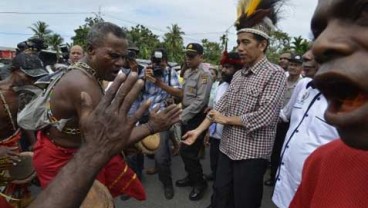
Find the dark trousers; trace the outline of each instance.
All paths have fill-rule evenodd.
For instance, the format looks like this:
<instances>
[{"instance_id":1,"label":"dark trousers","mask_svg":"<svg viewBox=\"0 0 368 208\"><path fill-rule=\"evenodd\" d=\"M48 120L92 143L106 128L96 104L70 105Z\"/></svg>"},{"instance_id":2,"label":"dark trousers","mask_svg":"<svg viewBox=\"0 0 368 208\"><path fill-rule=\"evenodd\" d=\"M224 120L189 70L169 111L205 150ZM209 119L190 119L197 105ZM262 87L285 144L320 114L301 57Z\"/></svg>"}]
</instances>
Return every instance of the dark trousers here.
<instances>
[{"instance_id":1,"label":"dark trousers","mask_svg":"<svg viewBox=\"0 0 368 208\"><path fill-rule=\"evenodd\" d=\"M277 129L274 144L271 157L271 165L270 178L271 180L275 180L276 173L280 163L280 156L282 149L283 144L289 127L289 123L281 122L279 122L277 126Z\"/></svg>"},{"instance_id":2,"label":"dark trousers","mask_svg":"<svg viewBox=\"0 0 368 208\"><path fill-rule=\"evenodd\" d=\"M160 132L160 143L159 147L155 153L155 158L156 166L158 169L158 175L159 179L163 184L165 186L172 185L171 168L171 160L170 141L170 137L171 135L169 129L168 131Z\"/></svg>"},{"instance_id":3,"label":"dark trousers","mask_svg":"<svg viewBox=\"0 0 368 208\"><path fill-rule=\"evenodd\" d=\"M193 185L194 186L199 186L203 184L205 182L203 176L203 172L202 167L200 161L199 153L203 145L204 139L206 132L203 132L192 145L186 145L182 143L181 145L180 152L181 157L184 163L185 169L188 175L190 181ZM186 134L185 133L198 127L205 117L205 114L200 113L202 114L199 114L195 117L193 119L189 120L187 125L182 125L182 135Z\"/></svg>"},{"instance_id":4,"label":"dark trousers","mask_svg":"<svg viewBox=\"0 0 368 208\"><path fill-rule=\"evenodd\" d=\"M219 157L215 183L214 188L214 194L212 202L212 207L219 208L257 208L261 206L263 191L263 177L267 168L267 159L251 159L235 161L230 159L229 157L222 153L220 153Z\"/></svg>"},{"instance_id":5,"label":"dark trousers","mask_svg":"<svg viewBox=\"0 0 368 208\"><path fill-rule=\"evenodd\" d=\"M218 139L210 137L210 167L215 181L216 176L216 172L218 163L218 160L220 152L219 147L220 143L220 139Z\"/></svg>"},{"instance_id":6,"label":"dark trousers","mask_svg":"<svg viewBox=\"0 0 368 208\"><path fill-rule=\"evenodd\" d=\"M133 154L126 157L126 161L128 165L137 175L137 176L141 181L142 179L142 174L144 167L144 154L142 153L135 153L137 154Z\"/></svg>"}]
</instances>

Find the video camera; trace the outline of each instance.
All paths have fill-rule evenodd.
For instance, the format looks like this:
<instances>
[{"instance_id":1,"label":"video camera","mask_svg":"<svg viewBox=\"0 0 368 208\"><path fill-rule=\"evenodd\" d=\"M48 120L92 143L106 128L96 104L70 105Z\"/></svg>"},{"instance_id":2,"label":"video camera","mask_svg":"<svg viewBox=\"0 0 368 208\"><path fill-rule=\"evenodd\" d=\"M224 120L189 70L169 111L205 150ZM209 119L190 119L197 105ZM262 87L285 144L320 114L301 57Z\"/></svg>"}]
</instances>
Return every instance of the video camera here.
<instances>
[{"instance_id":1,"label":"video camera","mask_svg":"<svg viewBox=\"0 0 368 208\"><path fill-rule=\"evenodd\" d=\"M40 51L48 48L48 45L44 43L44 40L40 38L36 37L32 37L25 41L23 41L17 44L17 48L16 50L17 54L27 49L29 49L33 50L37 52L41 52Z\"/></svg>"},{"instance_id":2,"label":"video camera","mask_svg":"<svg viewBox=\"0 0 368 208\"><path fill-rule=\"evenodd\" d=\"M153 69L153 74L155 77L159 77L163 76L163 71L160 65L163 58L163 52L161 51L155 51L153 54L152 58L151 59L152 64L154 64Z\"/></svg>"},{"instance_id":3,"label":"video camera","mask_svg":"<svg viewBox=\"0 0 368 208\"><path fill-rule=\"evenodd\" d=\"M62 60L59 60L59 56L58 58L57 55L56 51L51 50L47 50L48 46L44 41L44 40L38 37L32 37L24 41L23 41L17 44L16 54L20 53L28 49L29 49L37 53L39 57L42 61L45 66L49 65L53 65L59 62L60 63L67 63L67 62L69 58L69 50L67 46L68 45L60 45L59 47L61 52Z\"/></svg>"},{"instance_id":4,"label":"video camera","mask_svg":"<svg viewBox=\"0 0 368 208\"><path fill-rule=\"evenodd\" d=\"M61 45L59 46L61 53L61 55L64 60L69 60L69 54L70 52L68 46L64 44L65 45Z\"/></svg>"},{"instance_id":5,"label":"video camera","mask_svg":"<svg viewBox=\"0 0 368 208\"><path fill-rule=\"evenodd\" d=\"M132 50L128 50L128 53L126 57L131 60L135 60L137 56L136 52Z\"/></svg>"}]
</instances>

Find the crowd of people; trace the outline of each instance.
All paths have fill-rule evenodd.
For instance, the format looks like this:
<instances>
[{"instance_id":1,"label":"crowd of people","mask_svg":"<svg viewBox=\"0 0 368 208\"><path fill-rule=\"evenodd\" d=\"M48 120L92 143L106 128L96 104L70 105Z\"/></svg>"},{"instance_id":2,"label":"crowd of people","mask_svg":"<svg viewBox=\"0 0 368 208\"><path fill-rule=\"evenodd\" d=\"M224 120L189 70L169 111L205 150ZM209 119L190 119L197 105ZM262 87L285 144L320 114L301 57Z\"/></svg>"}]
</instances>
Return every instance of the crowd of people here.
<instances>
[{"instance_id":1,"label":"crowd of people","mask_svg":"<svg viewBox=\"0 0 368 208\"><path fill-rule=\"evenodd\" d=\"M0 81L0 184L1 188L0 207L83 207L92 190L107 189L96 196L110 198L118 197L145 200L147 196L141 182L145 153L150 154L156 163L153 169L146 172L152 174L157 173L166 200L175 200L174 184L178 187L191 187L188 198L193 201L201 200L208 187L207 180L213 180L212 195L208 207L227 208L262 207L263 185L274 186L272 200L277 207L367 207L367 188L368 142L367 138L368 88L364 79L368 71L365 66L368 41L366 36L368 16L367 1L327 0L319 1L310 26L315 38L306 54L296 54L293 50L280 54L279 63L271 63L266 55L271 33L277 21L276 1L262 0L240 4L238 17L235 24L237 31L237 49L231 52L224 51L221 57L219 69L208 68L203 59L204 49L199 43L189 43L185 48L185 62L179 74L168 63L168 51L164 48L153 49L150 65L140 66L136 59L139 51L119 26L108 22L97 23L88 32L86 48L76 45L71 48L68 63L47 68L38 47L28 47L19 52L10 64L8 77ZM36 171L36 178L17 180L7 174L25 160L24 152L31 152L32 158L30 166ZM183 161L186 177L173 182L171 170L171 156L178 152ZM204 143L210 143L210 176L204 174L200 160ZM145 139L155 134L158 142L153 152L148 153L143 150ZM31 183L40 185L43 191L37 196L31 196L29 189ZM21 164L19 172L25 172L27 164ZM265 173L270 166L270 176L264 181ZM348 14L339 12L347 10Z\"/></svg>"}]
</instances>

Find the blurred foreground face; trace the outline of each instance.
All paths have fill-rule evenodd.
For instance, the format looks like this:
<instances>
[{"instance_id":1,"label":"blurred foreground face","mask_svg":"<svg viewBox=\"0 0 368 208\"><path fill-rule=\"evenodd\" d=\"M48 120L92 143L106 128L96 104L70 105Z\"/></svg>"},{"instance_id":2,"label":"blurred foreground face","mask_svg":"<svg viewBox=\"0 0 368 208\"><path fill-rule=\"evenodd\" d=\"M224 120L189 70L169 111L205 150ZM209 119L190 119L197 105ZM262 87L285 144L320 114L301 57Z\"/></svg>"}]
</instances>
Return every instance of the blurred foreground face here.
<instances>
[{"instance_id":1,"label":"blurred foreground face","mask_svg":"<svg viewBox=\"0 0 368 208\"><path fill-rule=\"evenodd\" d=\"M368 43L368 0L357 1L341 0L319 0L319 2L312 20L312 31L316 39L313 45L312 51L317 61L321 64L315 78L316 85L327 98L329 105L326 111L325 116L327 122L337 127L338 132L345 143L356 148L368 150Z\"/></svg>"}]
</instances>

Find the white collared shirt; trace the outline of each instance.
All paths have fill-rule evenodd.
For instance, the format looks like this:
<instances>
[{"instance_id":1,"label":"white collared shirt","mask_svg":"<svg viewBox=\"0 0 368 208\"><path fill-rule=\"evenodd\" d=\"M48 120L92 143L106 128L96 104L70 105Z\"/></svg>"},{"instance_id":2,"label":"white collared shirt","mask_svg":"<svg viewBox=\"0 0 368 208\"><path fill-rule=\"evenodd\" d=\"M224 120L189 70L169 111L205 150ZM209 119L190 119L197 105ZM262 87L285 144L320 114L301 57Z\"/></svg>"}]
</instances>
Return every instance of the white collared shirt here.
<instances>
[{"instance_id":1,"label":"white collared shirt","mask_svg":"<svg viewBox=\"0 0 368 208\"><path fill-rule=\"evenodd\" d=\"M300 80L288 104L281 111L280 116L290 121L290 126L285 139L281 153L281 162L276 175L276 182L274 192L272 199L276 206L281 208L288 207L300 183L302 170L305 160L316 148L333 140L339 137L336 129L325 122L324 117L324 113L327 107L327 102L324 96L316 89L310 86L311 80L310 78L305 78Z\"/></svg>"},{"instance_id":2,"label":"white collared shirt","mask_svg":"<svg viewBox=\"0 0 368 208\"><path fill-rule=\"evenodd\" d=\"M216 138L217 139L221 139L222 135L223 127L225 127L221 124L216 123L212 123L209 129L210 131L210 137ZM227 90L229 86L229 83L225 82L222 82L217 88L214 98L214 105L216 104L225 93Z\"/></svg>"}]
</instances>

